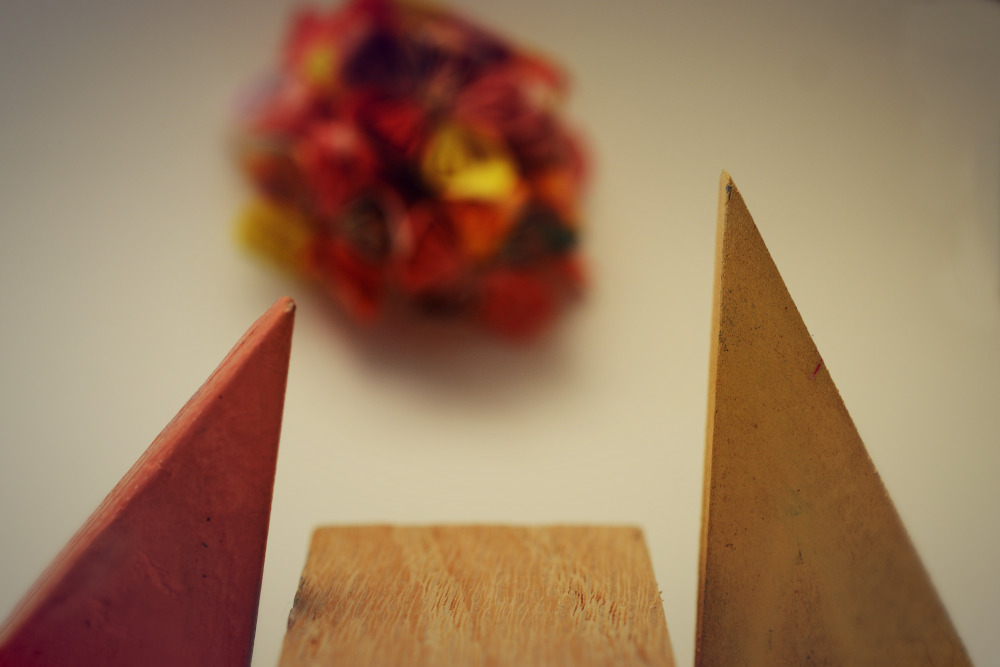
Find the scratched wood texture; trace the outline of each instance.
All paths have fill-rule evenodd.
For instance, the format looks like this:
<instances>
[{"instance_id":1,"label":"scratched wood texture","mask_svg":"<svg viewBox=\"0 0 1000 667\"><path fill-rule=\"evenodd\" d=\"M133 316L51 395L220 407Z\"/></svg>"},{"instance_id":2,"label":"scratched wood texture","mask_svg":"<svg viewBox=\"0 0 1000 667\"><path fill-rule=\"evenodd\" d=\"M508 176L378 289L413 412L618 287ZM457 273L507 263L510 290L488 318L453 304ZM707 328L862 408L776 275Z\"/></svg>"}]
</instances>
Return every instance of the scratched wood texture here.
<instances>
[{"instance_id":1,"label":"scratched wood texture","mask_svg":"<svg viewBox=\"0 0 1000 667\"><path fill-rule=\"evenodd\" d=\"M749 665L969 665L969 658L913 547L830 376L739 193L728 174L723 174L720 192L713 329L696 649L696 664L702 667Z\"/></svg>"},{"instance_id":2,"label":"scratched wood texture","mask_svg":"<svg viewBox=\"0 0 1000 667\"><path fill-rule=\"evenodd\" d=\"M560 665L580 667L646 665L667 667L674 665L662 604L641 530L629 527L564 526L548 527L470 526L411 527L355 526L319 528L314 536L290 617L280 662L283 667L340 664L362 667L406 666L521 667Z\"/></svg>"}]
</instances>

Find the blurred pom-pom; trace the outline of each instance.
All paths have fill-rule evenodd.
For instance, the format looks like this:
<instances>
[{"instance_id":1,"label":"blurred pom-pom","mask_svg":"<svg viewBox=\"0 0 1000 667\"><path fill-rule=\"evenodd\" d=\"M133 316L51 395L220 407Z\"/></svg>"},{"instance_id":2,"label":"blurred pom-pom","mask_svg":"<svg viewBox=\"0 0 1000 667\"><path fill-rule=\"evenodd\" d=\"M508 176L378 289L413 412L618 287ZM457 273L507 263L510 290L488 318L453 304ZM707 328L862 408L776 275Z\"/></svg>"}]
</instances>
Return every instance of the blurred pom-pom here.
<instances>
[{"instance_id":1,"label":"blurred pom-pom","mask_svg":"<svg viewBox=\"0 0 1000 667\"><path fill-rule=\"evenodd\" d=\"M428 316L472 322L508 339L525 340L537 336L585 285L577 248L586 163L581 143L560 119L561 103L567 87L564 74L550 62L518 50L499 37L445 10L390 0L354 0L338 10L303 10L292 22L277 69L240 108L238 157L257 194L239 221L243 240L287 268L320 282L358 322L376 322L390 307Z\"/></svg>"}]
</instances>

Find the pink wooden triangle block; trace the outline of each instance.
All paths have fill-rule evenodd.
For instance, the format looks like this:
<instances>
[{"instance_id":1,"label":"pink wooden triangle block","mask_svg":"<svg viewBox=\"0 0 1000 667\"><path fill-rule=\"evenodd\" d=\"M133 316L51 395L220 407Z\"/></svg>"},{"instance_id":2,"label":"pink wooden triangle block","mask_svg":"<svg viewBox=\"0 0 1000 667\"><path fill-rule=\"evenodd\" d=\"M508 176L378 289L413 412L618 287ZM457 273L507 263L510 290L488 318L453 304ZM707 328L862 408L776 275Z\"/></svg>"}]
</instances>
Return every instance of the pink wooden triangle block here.
<instances>
[{"instance_id":1,"label":"pink wooden triangle block","mask_svg":"<svg viewBox=\"0 0 1000 667\"><path fill-rule=\"evenodd\" d=\"M278 301L249 329L207 381L160 434L57 557L0 630L0 666L29 665L166 665L207 666L248 665L252 652L285 391L295 304L287 298Z\"/></svg>"}]
</instances>

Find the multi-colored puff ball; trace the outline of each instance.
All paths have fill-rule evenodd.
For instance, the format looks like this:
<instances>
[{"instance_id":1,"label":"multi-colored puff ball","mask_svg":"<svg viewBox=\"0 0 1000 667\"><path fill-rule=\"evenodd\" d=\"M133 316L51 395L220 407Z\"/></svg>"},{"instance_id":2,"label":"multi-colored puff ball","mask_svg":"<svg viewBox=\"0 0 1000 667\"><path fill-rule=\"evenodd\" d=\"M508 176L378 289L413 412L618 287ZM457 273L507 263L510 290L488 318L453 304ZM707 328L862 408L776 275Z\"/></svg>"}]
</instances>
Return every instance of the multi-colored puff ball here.
<instances>
[{"instance_id":1,"label":"multi-colored puff ball","mask_svg":"<svg viewBox=\"0 0 1000 667\"><path fill-rule=\"evenodd\" d=\"M579 141L559 120L560 105L567 88L566 76L545 59L519 51L493 34L443 9L388 0L355 0L335 11L306 10L294 18L277 72L243 105L238 145L240 162L258 193L241 218L241 234L252 245L296 271L321 282L356 320L367 323L398 307L421 314L471 320L506 338L527 339L542 331L570 296L580 293L584 278L577 250L585 161Z\"/></svg>"}]
</instances>

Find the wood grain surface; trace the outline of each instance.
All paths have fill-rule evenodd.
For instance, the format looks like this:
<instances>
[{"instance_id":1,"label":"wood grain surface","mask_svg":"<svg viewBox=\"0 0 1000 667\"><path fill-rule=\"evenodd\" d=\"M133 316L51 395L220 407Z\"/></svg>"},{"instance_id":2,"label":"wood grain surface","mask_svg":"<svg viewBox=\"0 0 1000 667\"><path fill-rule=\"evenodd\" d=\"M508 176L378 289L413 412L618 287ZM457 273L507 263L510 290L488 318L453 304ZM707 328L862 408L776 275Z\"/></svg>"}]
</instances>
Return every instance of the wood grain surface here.
<instances>
[{"instance_id":1,"label":"wood grain surface","mask_svg":"<svg viewBox=\"0 0 1000 667\"><path fill-rule=\"evenodd\" d=\"M735 185L724 173L720 194L701 559L696 664L703 667L750 665L967 665L970 661L913 547L830 376Z\"/></svg>"},{"instance_id":2,"label":"wood grain surface","mask_svg":"<svg viewBox=\"0 0 1000 667\"><path fill-rule=\"evenodd\" d=\"M662 604L641 531L630 527L539 527L461 526L421 527L360 526L317 529L290 616L280 664L284 667L341 664L361 667L479 665L498 667L632 665L672 666L673 661Z\"/></svg>"}]
</instances>

